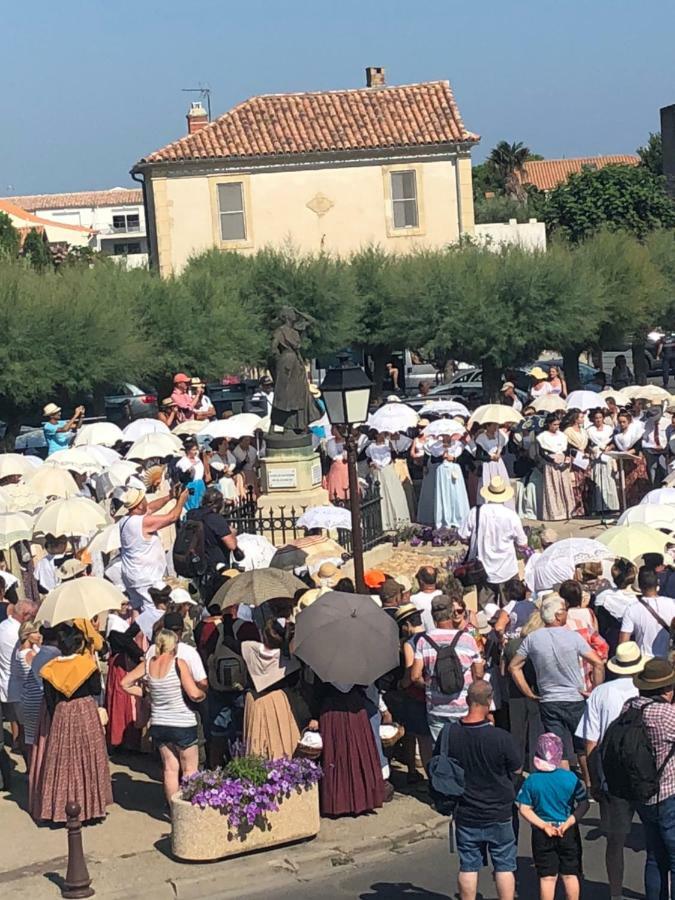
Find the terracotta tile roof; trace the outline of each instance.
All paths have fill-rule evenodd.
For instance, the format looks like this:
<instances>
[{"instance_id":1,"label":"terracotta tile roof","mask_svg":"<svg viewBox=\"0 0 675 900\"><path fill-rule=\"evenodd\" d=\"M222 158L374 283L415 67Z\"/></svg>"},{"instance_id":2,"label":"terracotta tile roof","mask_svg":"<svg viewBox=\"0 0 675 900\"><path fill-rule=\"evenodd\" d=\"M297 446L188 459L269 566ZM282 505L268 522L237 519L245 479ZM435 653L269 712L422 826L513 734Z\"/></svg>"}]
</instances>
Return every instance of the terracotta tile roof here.
<instances>
[{"instance_id":1,"label":"terracotta tile roof","mask_svg":"<svg viewBox=\"0 0 675 900\"><path fill-rule=\"evenodd\" d=\"M14 203L12 197L12 201L0 199L0 212L4 212L10 215L36 226L48 226L55 228L91 234L95 234L96 230L87 227L59 222L42 218L20 207Z\"/></svg>"},{"instance_id":2,"label":"terracotta tile roof","mask_svg":"<svg viewBox=\"0 0 675 900\"><path fill-rule=\"evenodd\" d=\"M158 162L200 159L237 158L404 147L428 146L460 142L477 142L479 137L465 129L448 80L410 85L305 93L256 96L242 103L201 129L145 157L141 162Z\"/></svg>"},{"instance_id":3,"label":"terracotta tile roof","mask_svg":"<svg viewBox=\"0 0 675 900\"><path fill-rule=\"evenodd\" d=\"M565 182L571 174L580 173L585 166L598 168L602 168L609 165L636 165L640 162L639 157L632 155L609 155L603 156L535 161L527 162L524 167L525 171L521 177L522 183L531 184L543 191L551 190L560 184Z\"/></svg>"},{"instance_id":4,"label":"terracotta tile roof","mask_svg":"<svg viewBox=\"0 0 675 900\"><path fill-rule=\"evenodd\" d=\"M108 190L70 193L64 194L31 195L0 198L15 204L23 209L31 211L86 207L103 207L129 205L143 205L142 193L140 189L114 188Z\"/></svg>"}]
</instances>

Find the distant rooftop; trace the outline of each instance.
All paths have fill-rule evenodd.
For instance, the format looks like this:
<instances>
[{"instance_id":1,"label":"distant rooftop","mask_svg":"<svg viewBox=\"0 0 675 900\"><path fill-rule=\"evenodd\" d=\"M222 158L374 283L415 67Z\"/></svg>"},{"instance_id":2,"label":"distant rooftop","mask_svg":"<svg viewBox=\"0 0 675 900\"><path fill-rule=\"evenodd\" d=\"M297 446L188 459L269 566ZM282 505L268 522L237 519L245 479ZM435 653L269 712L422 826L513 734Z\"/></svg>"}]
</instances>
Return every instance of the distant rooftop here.
<instances>
[{"instance_id":1,"label":"distant rooftop","mask_svg":"<svg viewBox=\"0 0 675 900\"><path fill-rule=\"evenodd\" d=\"M142 190L116 187L108 190L79 192L60 194L46 194L17 196L0 198L30 212L71 208L90 208L135 205L142 205Z\"/></svg>"},{"instance_id":2,"label":"distant rooftop","mask_svg":"<svg viewBox=\"0 0 675 900\"><path fill-rule=\"evenodd\" d=\"M521 181L526 184L530 184L542 191L549 191L566 181L570 175L580 173L585 167L600 169L610 165L638 165L640 161L636 155L605 155L603 156L545 160L537 161L530 161L525 164Z\"/></svg>"}]
</instances>

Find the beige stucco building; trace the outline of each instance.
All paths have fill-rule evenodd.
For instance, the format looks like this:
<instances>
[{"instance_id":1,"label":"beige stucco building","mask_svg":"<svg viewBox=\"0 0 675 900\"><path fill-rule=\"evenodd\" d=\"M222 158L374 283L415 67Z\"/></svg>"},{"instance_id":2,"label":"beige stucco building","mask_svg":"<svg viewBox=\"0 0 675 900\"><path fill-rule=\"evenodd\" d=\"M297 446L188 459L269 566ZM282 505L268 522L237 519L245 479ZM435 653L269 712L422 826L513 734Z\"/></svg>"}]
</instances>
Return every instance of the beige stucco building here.
<instances>
[{"instance_id":1,"label":"beige stucco building","mask_svg":"<svg viewBox=\"0 0 675 900\"><path fill-rule=\"evenodd\" d=\"M190 257L213 247L252 253L266 246L290 246L302 251L347 254L371 243L399 253L420 247L436 247L457 241L462 233L473 233L474 224L470 150L480 138L465 129L448 81L387 87L382 69L367 69L367 88L351 90L253 97L211 123L199 102L188 113L188 135L139 161L131 173L144 184L151 262L164 275L180 272Z\"/></svg>"}]
</instances>

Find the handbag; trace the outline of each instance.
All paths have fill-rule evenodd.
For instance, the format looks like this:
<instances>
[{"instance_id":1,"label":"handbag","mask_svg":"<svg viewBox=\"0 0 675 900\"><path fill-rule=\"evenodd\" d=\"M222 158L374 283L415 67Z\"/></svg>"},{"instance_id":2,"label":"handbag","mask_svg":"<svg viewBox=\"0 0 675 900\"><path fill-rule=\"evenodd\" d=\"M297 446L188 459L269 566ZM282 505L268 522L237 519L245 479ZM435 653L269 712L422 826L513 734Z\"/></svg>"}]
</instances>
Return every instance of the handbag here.
<instances>
[{"instance_id":1,"label":"handbag","mask_svg":"<svg viewBox=\"0 0 675 900\"><path fill-rule=\"evenodd\" d=\"M429 792L435 807L442 815L452 816L458 802L464 794L465 787L464 778L464 770L458 761L449 755L449 733L451 728L460 727L455 723L449 723L443 726L441 734L439 753L432 757L427 767L427 772L429 780Z\"/></svg>"},{"instance_id":2,"label":"handbag","mask_svg":"<svg viewBox=\"0 0 675 900\"><path fill-rule=\"evenodd\" d=\"M476 525L463 565L455 570L455 575L464 587L472 587L484 584L487 580L486 572L482 562L478 558L468 559L472 554L476 552L480 520L480 512L481 508L479 504L476 508Z\"/></svg>"}]
</instances>

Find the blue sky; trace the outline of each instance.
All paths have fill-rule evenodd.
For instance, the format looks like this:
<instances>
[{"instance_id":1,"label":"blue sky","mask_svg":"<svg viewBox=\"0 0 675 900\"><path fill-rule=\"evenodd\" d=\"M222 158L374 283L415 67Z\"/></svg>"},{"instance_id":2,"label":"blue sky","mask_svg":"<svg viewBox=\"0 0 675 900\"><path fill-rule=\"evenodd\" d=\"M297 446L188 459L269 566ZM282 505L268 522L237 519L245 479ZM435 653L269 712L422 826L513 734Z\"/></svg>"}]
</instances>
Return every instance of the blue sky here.
<instances>
[{"instance_id":1,"label":"blue sky","mask_svg":"<svg viewBox=\"0 0 675 900\"><path fill-rule=\"evenodd\" d=\"M362 87L365 65L385 65L389 84L448 78L452 83L466 126L483 136L476 157L479 161L499 139L522 140L533 150L550 157L631 152L659 127L658 107L675 102L672 41L675 30L674 0L649 0L640 4L623 0L513 0L509 2L440 0L369 2L362 0L248 0L240 4L225 0L36 0L2 4L3 89L0 93L0 195L102 188L130 183L129 168L141 156L184 134L189 96L180 89L209 83L214 115L257 93Z\"/></svg>"}]
</instances>

